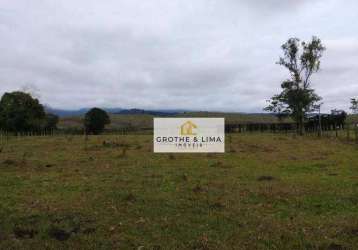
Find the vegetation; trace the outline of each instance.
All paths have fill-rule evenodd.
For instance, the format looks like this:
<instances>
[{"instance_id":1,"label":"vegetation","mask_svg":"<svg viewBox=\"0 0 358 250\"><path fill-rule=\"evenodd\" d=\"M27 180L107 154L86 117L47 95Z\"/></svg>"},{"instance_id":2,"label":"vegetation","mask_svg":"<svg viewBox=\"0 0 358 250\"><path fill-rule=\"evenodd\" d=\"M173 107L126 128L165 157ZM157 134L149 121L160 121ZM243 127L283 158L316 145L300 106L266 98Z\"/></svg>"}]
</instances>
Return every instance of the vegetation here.
<instances>
[{"instance_id":1,"label":"vegetation","mask_svg":"<svg viewBox=\"0 0 358 250\"><path fill-rule=\"evenodd\" d=\"M225 123L230 124L235 124L239 123L243 124L258 123L278 123L278 122L275 116L270 114L254 114L234 113L212 112L188 112L186 113L176 114L170 117L225 117ZM151 132L153 127L153 118L158 116L146 114L109 114L111 123L104 128L109 131L132 130L146 130ZM80 131L83 127L83 117L79 116L74 116L72 117L67 117L61 118L58 125L59 129L66 130L75 130ZM288 122L292 122L291 118L287 118L283 121Z\"/></svg>"},{"instance_id":2,"label":"vegetation","mask_svg":"<svg viewBox=\"0 0 358 250\"><path fill-rule=\"evenodd\" d=\"M110 124L110 119L108 115L104 110L97 108L93 108L87 112L85 116L84 123L86 134L92 134L97 135L103 132L105 125Z\"/></svg>"},{"instance_id":3,"label":"vegetation","mask_svg":"<svg viewBox=\"0 0 358 250\"><path fill-rule=\"evenodd\" d=\"M0 154L0 238L0 249L228 249L354 249L358 246L357 179L358 173L357 146L334 140L262 134L233 134L227 142L228 154L152 154L152 136L90 136L85 146L82 136L58 137L32 137L10 140L2 145L3 150Z\"/></svg>"},{"instance_id":4,"label":"vegetation","mask_svg":"<svg viewBox=\"0 0 358 250\"><path fill-rule=\"evenodd\" d=\"M43 129L48 129L48 130L56 128L56 125L59 119L56 115L50 114L46 114L43 107L39 102L38 99L33 98L30 94L18 91L9 93L5 93L2 97L0 101L0 129L2 130L14 132L32 132L39 131Z\"/></svg>"},{"instance_id":5,"label":"vegetation","mask_svg":"<svg viewBox=\"0 0 358 250\"><path fill-rule=\"evenodd\" d=\"M353 114L358 114L358 98L352 98L351 101L351 105L350 109L352 110Z\"/></svg>"},{"instance_id":6,"label":"vegetation","mask_svg":"<svg viewBox=\"0 0 358 250\"><path fill-rule=\"evenodd\" d=\"M281 84L282 92L272 97L269 106L265 108L265 110L277 113L280 117L283 115L289 115L298 123L300 135L303 135L304 131L304 123L307 113L313 111L316 103L321 99L314 91L311 87L311 76L320 69L320 59L325 48L322 44L320 39L314 36L310 42L302 42L297 38L292 38L282 45L284 56L280 58L278 64L287 68L290 74L290 78L286 80Z\"/></svg>"},{"instance_id":7,"label":"vegetation","mask_svg":"<svg viewBox=\"0 0 358 250\"><path fill-rule=\"evenodd\" d=\"M59 121L59 117L56 115L49 113L47 114L46 115L46 121L45 130L48 130L57 129L57 125Z\"/></svg>"},{"instance_id":8,"label":"vegetation","mask_svg":"<svg viewBox=\"0 0 358 250\"><path fill-rule=\"evenodd\" d=\"M108 115L103 109L93 108L83 116L60 119L54 114L46 114L39 100L24 92L5 93L0 101L0 129L13 132L50 131L57 128L63 129L74 127L86 132L86 136L16 137L0 135L0 249L237 249L356 249L358 245L358 178L357 145L352 138L358 143L358 127L346 124L347 113L334 109L331 115L311 115L320 99L311 86L311 76L320 69L320 60L325 49L319 38L314 37L307 43L291 37L282 47L284 54L277 63L288 69L291 77L282 83L282 92L272 97L266 110L274 113L279 119L271 114L257 114L190 112L172 114L139 110L130 110L135 114ZM153 117L161 115L175 117L224 117L232 132L243 124L248 124L243 131L262 131L258 133L227 134L225 154L153 154L152 135L100 135L105 128L114 129L152 131ZM315 132L319 123L320 132L327 132L324 137L298 137L293 133L288 133L293 121L299 125L300 135L304 134L305 128L311 132ZM348 123L358 122L358 99L351 99L351 111L356 114L348 116ZM284 128L286 135L277 133L278 128ZM265 129L272 129L276 134L264 133ZM335 139L328 138L332 133Z\"/></svg>"},{"instance_id":9,"label":"vegetation","mask_svg":"<svg viewBox=\"0 0 358 250\"><path fill-rule=\"evenodd\" d=\"M349 123L353 123L358 124L358 114L354 115L352 115L348 116L347 122Z\"/></svg>"},{"instance_id":10,"label":"vegetation","mask_svg":"<svg viewBox=\"0 0 358 250\"><path fill-rule=\"evenodd\" d=\"M37 99L33 99L29 94L17 91L10 93L5 93L2 97L0 101L0 120L1 126L4 130L11 131L27 131L36 130L42 127L46 117L43 106L39 102Z\"/></svg>"}]
</instances>

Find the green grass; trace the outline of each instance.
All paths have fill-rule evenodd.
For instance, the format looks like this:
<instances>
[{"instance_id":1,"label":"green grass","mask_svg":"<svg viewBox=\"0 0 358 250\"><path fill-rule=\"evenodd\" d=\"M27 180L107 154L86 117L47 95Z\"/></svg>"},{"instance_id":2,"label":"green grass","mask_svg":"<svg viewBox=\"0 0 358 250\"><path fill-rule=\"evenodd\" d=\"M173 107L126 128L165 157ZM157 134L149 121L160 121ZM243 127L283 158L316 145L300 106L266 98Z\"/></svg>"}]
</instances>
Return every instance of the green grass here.
<instances>
[{"instance_id":1,"label":"green grass","mask_svg":"<svg viewBox=\"0 0 358 250\"><path fill-rule=\"evenodd\" d=\"M174 117L224 117L227 124L234 123L276 123L278 122L277 118L273 115L267 114L244 114L240 113L202 112L187 112L175 115ZM106 128L110 129L133 128L140 129L153 127L153 118L157 116L145 114L110 114L111 124ZM83 117L79 116L74 117L69 117L61 118L58 127L62 129L77 128L83 128ZM289 118L284 121L291 121Z\"/></svg>"},{"instance_id":2,"label":"green grass","mask_svg":"<svg viewBox=\"0 0 358 250\"><path fill-rule=\"evenodd\" d=\"M354 114L356 115L349 115L347 119L348 122L351 123L358 123L358 114Z\"/></svg>"},{"instance_id":3,"label":"green grass","mask_svg":"<svg viewBox=\"0 0 358 250\"><path fill-rule=\"evenodd\" d=\"M55 137L11 138L8 142L2 141L0 160L0 249L198 249L358 249L358 149L356 145L332 139L302 138L280 135L249 134L231 136L232 145L227 145L227 154L152 154L152 136L129 135L125 136L92 136L86 144L82 136ZM123 147L130 147L123 154Z\"/></svg>"},{"instance_id":4,"label":"green grass","mask_svg":"<svg viewBox=\"0 0 358 250\"><path fill-rule=\"evenodd\" d=\"M173 117L225 117L225 124L232 124L263 123L279 123L278 119L273 115L267 114L255 114L233 113L211 112L186 112L181 114L177 114L177 115ZM154 116L146 114L110 114L111 124L106 127L107 129L111 129L113 130L133 128L138 130L147 129L151 129L153 126L153 120ZM61 118L58 127L61 129L79 129L83 128L83 117L79 116L74 117L69 117ZM349 115L347 119L347 124L358 123L358 115ZM282 121L285 122L292 122L291 118L287 118Z\"/></svg>"}]
</instances>

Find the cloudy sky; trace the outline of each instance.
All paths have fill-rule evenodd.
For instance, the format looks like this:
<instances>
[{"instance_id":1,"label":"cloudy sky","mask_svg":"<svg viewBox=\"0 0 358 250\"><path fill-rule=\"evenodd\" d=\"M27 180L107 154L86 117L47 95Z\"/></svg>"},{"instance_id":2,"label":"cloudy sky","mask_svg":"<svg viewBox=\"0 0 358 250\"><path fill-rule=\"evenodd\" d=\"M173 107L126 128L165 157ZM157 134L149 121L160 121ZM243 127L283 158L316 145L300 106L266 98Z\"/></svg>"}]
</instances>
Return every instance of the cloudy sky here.
<instances>
[{"instance_id":1,"label":"cloudy sky","mask_svg":"<svg viewBox=\"0 0 358 250\"><path fill-rule=\"evenodd\" d=\"M358 95L358 1L354 0L284 0L108 0L104 1L92 0L61 1L49 0L0 0L0 93L26 88L37 94L42 102L56 108L70 109L91 106L157 109L179 108L183 109L261 112L268 98L279 91L280 82L287 78L287 72L275 63L281 54L280 45L290 37L298 37L306 41L315 35L322 39L327 49L322 60L322 69L313 80L313 86L324 99L324 109L341 108L348 109L349 98Z\"/></svg>"}]
</instances>

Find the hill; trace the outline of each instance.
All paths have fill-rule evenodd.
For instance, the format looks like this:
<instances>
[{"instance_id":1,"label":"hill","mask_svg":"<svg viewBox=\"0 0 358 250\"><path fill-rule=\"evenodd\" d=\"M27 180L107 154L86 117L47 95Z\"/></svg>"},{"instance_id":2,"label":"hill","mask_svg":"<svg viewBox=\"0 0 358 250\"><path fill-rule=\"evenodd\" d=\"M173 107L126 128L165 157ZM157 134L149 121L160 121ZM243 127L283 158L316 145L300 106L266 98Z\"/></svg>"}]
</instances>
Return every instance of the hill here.
<instances>
[{"instance_id":1,"label":"hill","mask_svg":"<svg viewBox=\"0 0 358 250\"><path fill-rule=\"evenodd\" d=\"M51 113L56 115L60 117L68 117L81 116L83 115L91 109L89 108L83 108L74 110L58 109L45 106L45 109L47 113ZM104 109L106 112L111 113L115 113L120 112L124 109L118 108L101 108Z\"/></svg>"},{"instance_id":2,"label":"hill","mask_svg":"<svg viewBox=\"0 0 358 250\"><path fill-rule=\"evenodd\" d=\"M180 113L186 112L186 110L181 110L177 109L169 110L164 109L162 110L148 110L138 109L134 108L134 109L112 108L107 108L99 107L109 113L114 114L125 114L127 115L132 114L130 115L137 114L147 114L161 116L171 116ZM82 116L92 108L84 108L71 110L61 109L52 108L45 105L45 109L47 113L50 113L58 115L60 117L67 117Z\"/></svg>"}]
</instances>

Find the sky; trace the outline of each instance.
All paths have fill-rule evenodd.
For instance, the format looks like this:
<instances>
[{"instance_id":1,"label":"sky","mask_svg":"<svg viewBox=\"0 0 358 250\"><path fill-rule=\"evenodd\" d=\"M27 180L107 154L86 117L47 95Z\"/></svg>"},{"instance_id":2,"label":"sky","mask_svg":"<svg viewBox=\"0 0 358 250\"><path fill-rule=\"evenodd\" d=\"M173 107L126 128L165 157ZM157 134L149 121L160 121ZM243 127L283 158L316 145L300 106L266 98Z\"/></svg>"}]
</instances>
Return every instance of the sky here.
<instances>
[{"instance_id":1,"label":"sky","mask_svg":"<svg viewBox=\"0 0 358 250\"><path fill-rule=\"evenodd\" d=\"M319 36L327 49L322 57L321 70L312 78L312 86L323 99L323 110L328 111L335 108L348 110L350 98L358 96L358 0L310 0L169 0L78 0L74 1L66 0L0 0L0 94L16 90L26 90L32 92L43 103L54 108L73 109L84 107L112 107L154 109L181 109L215 111L262 112L268 98L280 91L280 83L288 77L288 71L276 64L282 53L280 46L292 36L308 41L313 36Z\"/></svg>"}]
</instances>

